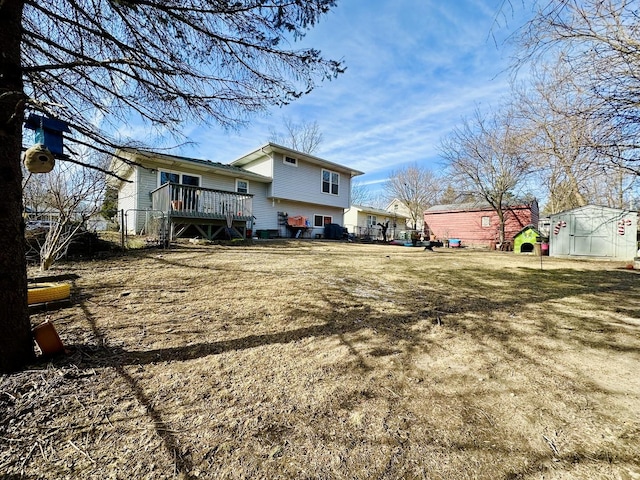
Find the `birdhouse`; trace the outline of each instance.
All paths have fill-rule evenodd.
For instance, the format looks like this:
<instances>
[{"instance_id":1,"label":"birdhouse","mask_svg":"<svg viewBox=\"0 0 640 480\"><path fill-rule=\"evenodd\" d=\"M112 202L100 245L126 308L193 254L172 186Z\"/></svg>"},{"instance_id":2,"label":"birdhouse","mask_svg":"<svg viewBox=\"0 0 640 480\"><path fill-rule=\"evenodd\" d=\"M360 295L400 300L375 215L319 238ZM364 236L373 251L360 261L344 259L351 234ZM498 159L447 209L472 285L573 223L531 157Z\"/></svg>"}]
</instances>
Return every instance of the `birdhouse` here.
<instances>
[{"instance_id":1,"label":"birdhouse","mask_svg":"<svg viewBox=\"0 0 640 480\"><path fill-rule=\"evenodd\" d=\"M27 149L24 158L24 164L27 170L32 173L49 173L54 168L55 162L53 154L42 144L37 144Z\"/></svg>"},{"instance_id":2,"label":"birdhouse","mask_svg":"<svg viewBox=\"0 0 640 480\"><path fill-rule=\"evenodd\" d=\"M25 123L25 127L30 129L35 130L35 142L33 143L44 145L53 156L59 158L64 157L63 150L63 132L71 132L67 123L60 120L49 118L34 114L30 114L27 118Z\"/></svg>"}]
</instances>

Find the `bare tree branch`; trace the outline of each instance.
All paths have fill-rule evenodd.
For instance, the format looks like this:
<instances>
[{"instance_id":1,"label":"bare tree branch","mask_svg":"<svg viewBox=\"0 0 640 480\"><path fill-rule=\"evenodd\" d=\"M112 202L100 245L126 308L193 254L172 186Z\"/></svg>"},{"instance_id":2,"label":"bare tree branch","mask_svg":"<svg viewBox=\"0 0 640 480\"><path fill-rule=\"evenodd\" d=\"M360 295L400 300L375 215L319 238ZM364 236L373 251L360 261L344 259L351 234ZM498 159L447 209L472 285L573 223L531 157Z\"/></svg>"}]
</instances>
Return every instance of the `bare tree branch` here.
<instances>
[{"instance_id":1,"label":"bare tree branch","mask_svg":"<svg viewBox=\"0 0 640 480\"><path fill-rule=\"evenodd\" d=\"M442 141L440 148L441 154L448 163L454 181L466 191L475 194L476 198L486 201L496 213L499 219L498 241L503 244L505 240L505 215L509 202L523 185L531 169L531 164L525 152L528 133L521 128L512 112L508 110L484 116L477 110L474 116L465 120L462 125L454 130L451 135Z\"/></svg>"},{"instance_id":2,"label":"bare tree branch","mask_svg":"<svg viewBox=\"0 0 640 480\"><path fill-rule=\"evenodd\" d=\"M311 154L317 151L323 140L323 136L316 121L310 122L305 122L295 123L290 117L283 117L283 124L284 132L278 132L273 129L270 133L270 141L291 148L300 152Z\"/></svg>"},{"instance_id":3,"label":"bare tree branch","mask_svg":"<svg viewBox=\"0 0 640 480\"><path fill-rule=\"evenodd\" d=\"M388 180L385 185L385 193L388 199L397 199L407 208L414 230L418 224L424 217L424 211L429 207L436 203L443 191L441 179L431 170L417 164L413 164L391 172Z\"/></svg>"}]
</instances>

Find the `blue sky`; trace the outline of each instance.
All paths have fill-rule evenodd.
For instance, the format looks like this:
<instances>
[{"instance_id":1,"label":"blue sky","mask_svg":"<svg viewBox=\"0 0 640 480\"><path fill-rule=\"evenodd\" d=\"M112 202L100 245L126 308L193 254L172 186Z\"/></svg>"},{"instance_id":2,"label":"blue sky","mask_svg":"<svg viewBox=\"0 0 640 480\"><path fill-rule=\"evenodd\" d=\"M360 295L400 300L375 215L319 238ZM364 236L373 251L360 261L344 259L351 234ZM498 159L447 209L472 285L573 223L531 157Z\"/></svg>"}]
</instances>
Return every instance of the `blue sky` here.
<instances>
[{"instance_id":1,"label":"blue sky","mask_svg":"<svg viewBox=\"0 0 640 480\"><path fill-rule=\"evenodd\" d=\"M248 126L235 131L226 131L216 125L188 128L185 132L190 140L198 144L177 149L173 153L227 163L269 141L270 131L281 127L283 116L295 121L318 122L324 141L314 155L366 172L357 179L375 194L393 170L415 163L435 169L443 168L437 152L440 139L475 109L498 105L509 91L509 71L510 51L503 41L519 24L509 9L511 3L500 0L340 0L337 7L293 47L310 46L320 49L325 57L344 60L348 71L337 79L321 83L317 89L290 105L270 110L266 116L253 117Z\"/></svg>"}]
</instances>

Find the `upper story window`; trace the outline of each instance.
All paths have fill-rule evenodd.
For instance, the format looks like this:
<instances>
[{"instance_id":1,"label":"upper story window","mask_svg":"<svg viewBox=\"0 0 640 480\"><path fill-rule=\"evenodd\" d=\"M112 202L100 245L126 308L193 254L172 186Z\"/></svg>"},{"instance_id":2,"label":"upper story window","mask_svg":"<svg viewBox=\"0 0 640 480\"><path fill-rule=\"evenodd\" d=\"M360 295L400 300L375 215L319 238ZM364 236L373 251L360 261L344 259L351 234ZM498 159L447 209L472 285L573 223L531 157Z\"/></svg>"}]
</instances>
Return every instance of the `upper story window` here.
<instances>
[{"instance_id":1,"label":"upper story window","mask_svg":"<svg viewBox=\"0 0 640 480\"><path fill-rule=\"evenodd\" d=\"M335 195L339 195L339 183L340 177L339 173L328 170L322 169L322 192L331 194Z\"/></svg>"},{"instance_id":2,"label":"upper story window","mask_svg":"<svg viewBox=\"0 0 640 480\"><path fill-rule=\"evenodd\" d=\"M248 193L249 189L249 186L248 181L236 179L236 192L241 193Z\"/></svg>"},{"instance_id":3,"label":"upper story window","mask_svg":"<svg viewBox=\"0 0 640 480\"><path fill-rule=\"evenodd\" d=\"M367 215L367 225L369 226L373 226L377 225L377 217L374 215Z\"/></svg>"},{"instance_id":4,"label":"upper story window","mask_svg":"<svg viewBox=\"0 0 640 480\"><path fill-rule=\"evenodd\" d=\"M297 158L286 156L284 156L283 163L289 165L294 166L298 166L298 162Z\"/></svg>"},{"instance_id":5,"label":"upper story window","mask_svg":"<svg viewBox=\"0 0 640 480\"><path fill-rule=\"evenodd\" d=\"M484 228L490 227L490 217L488 216L482 216L481 219L481 226Z\"/></svg>"},{"instance_id":6,"label":"upper story window","mask_svg":"<svg viewBox=\"0 0 640 480\"><path fill-rule=\"evenodd\" d=\"M192 175L160 170L159 173L159 182L160 186L168 183L172 183L200 187L200 177Z\"/></svg>"}]
</instances>

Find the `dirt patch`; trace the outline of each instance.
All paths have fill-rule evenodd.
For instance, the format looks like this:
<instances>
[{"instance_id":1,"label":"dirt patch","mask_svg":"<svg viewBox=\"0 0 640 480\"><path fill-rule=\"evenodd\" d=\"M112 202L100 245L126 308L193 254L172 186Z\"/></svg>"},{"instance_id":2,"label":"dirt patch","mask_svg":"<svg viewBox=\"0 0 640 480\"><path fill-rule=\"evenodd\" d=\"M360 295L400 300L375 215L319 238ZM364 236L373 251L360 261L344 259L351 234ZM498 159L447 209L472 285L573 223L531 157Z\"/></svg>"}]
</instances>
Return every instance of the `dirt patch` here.
<instances>
[{"instance_id":1,"label":"dirt patch","mask_svg":"<svg viewBox=\"0 0 640 480\"><path fill-rule=\"evenodd\" d=\"M171 250L149 250L104 260L56 265L53 274L66 275L72 285L71 307L32 315L34 326L49 317L69 351L68 355L40 361L22 373L0 377L0 471L10 478L200 478L493 479L640 478L640 419L640 295L637 288L638 273L616 263L552 259L508 253L442 249L430 253L418 248L303 241L267 242L252 246L181 246Z\"/></svg>"}]
</instances>

